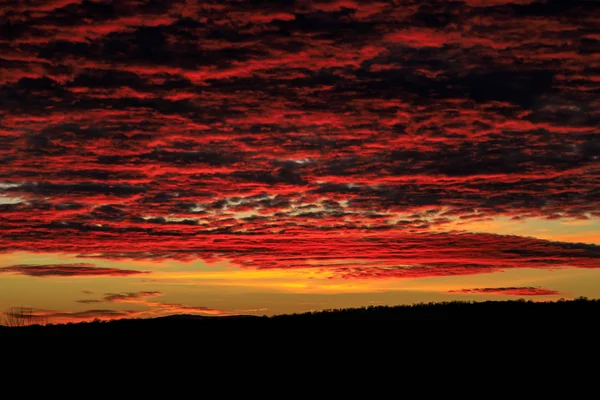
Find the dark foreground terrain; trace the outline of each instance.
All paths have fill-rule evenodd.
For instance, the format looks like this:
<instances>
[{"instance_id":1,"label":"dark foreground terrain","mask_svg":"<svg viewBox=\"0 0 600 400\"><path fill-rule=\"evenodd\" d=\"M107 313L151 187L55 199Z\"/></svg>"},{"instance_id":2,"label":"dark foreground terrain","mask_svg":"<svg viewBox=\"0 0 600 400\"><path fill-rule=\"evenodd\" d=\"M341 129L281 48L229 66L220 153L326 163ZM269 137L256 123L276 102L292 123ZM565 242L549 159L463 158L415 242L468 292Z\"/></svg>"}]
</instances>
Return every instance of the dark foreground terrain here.
<instances>
[{"instance_id":1,"label":"dark foreground terrain","mask_svg":"<svg viewBox=\"0 0 600 400\"><path fill-rule=\"evenodd\" d=\"M507 301L470 303L462 302L419 304L410 306L358 308L269 317L204 317L181 315L160 318L11 328L0 327L0 358L10 363L11 371L28 377L33 364L40 371L65 375L65 366L76 374L95 376L110 373L130 381L140 373L149 384L163 375L145 375L154 370L177 376L184 374L190 382L202 378L205 385L213 383L199 371L206 369L221 376L229 376L234 371L242 376L250 375L268 377L265 368L279 375L296 376L289 371L296 369L311 376L308 380L319 384L346 369L346 377L361 371L377 375L381 370L393 383L401 375L407 384L406 371L431 382L431 376L457 374L470 383L477 374L502 378L502 385L519 377L527 377L543 368L563 368L559 374L576 365L595 364L600 356L600 300L581 299L553 302ZM353 388L354 378L347 378L345 387ZM585 368L570 370L579 376ZM503 370L500 375L489 373L493 370ZM90 367L101 372L90 375ZM435 386L428 383L423 388L431 389Z\"/></svg>"},{"instance_id":2,"label":"dark foreground terrain","mask_svg":"<svg viewBox=\"0 0 600 400\"><path fill-rule=\"evenodd\" d=\"M80 337L129 338L143 339L171 337L184 338L219 338L236 337L244 339L270 337L276 341L292 335L301 335L307 340L315 339L326 340L329 336L341 333L347 338L369 335L382 335L386 338L413 335L422 338L429 335L443 335L447 337L467 334L475 338L481 334L506 335L507 340L516 335L540 334L539 339L544 341L549 337L568 334L577 335L581 339L590 334L600 338L600 300L579 299L554 302L512 301L458 302L432 303L390 307L382 306L322 311L317 312L269 317L240 316L224 317L205 317L189 315L177 315L152 319L137 319L57 325L14 327L0 326L0 340L18 337Z\"/></svg>"},{"instance_id":3,"label":"dark foreground terrain","mask_svg":"<svg viewBox=\"0 0 600 400\"><path fill-rule=\"evenodd\" d=\"M208 393L216 389L223 396L239 390L246 394L249 388L277 387L277 394L292 398L302 389L312 398L323 392L323 386L331 388L332 396L340 397L340 390L348 391L349 398L357 397L362 384L364 399L379 398L394 393L380 386L385 382L394 386L398 396L415 390L424 395L460 387L461 393L477 393L477 398L494 398L499 389L510 390L509 398L522 394L528 384L538 396L539 387L554 392L559 384L570 384L569 399L573 389L586 382L593 384L597 381L595 365L600 356L600 300L577 299L555 302L506 301L473 303L463 302L419 304L411 306L357 308L270 317L203 317L182 315L151 319L10 328L0 327L0 359L4 360L3 383L14 388L16 379L25 379L22 392L41 387L46 392L52 387L82 393L74 386L86 381L85 398L90 397L104 384L120 392L122 385L130 385L137 395L142 387L156 394L156 385L166 384L171 397L177 398L172 390L192 390ZM43 386L33 377L54 376L49 385Z\"/></svg>"}]
</instances>

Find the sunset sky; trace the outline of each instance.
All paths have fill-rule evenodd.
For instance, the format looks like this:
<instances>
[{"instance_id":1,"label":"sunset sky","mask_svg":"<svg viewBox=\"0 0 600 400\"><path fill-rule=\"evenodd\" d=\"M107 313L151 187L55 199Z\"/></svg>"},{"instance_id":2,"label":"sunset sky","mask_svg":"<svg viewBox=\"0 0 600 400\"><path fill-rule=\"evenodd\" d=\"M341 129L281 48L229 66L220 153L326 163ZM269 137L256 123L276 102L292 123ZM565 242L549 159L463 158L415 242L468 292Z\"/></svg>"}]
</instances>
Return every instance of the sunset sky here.
<instances>
[{"instance_id":1,"label":"sunset sky","mask_svg":"<svg viewBox=\"0 0 600 400\"><path fill-rule=\"evenodd\" d=\"M323 1L68 0L7 0L0 2L0 313L11 307L31 307L51 323L182 314L211 315L268 315L334 308L454 300L526 299L545 300L600 295L600 2L593 0L466 0Z\"/></svg>"}]
</instances>

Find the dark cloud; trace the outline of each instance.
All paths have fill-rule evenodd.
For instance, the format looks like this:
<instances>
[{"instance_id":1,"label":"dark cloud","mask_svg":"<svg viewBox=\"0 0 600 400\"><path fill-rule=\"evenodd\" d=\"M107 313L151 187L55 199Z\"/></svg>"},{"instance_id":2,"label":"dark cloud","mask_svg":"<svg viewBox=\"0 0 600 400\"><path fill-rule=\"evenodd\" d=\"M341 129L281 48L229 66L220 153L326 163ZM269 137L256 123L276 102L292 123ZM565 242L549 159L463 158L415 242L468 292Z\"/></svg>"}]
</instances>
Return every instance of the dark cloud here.
<instances>
[{"instance_id":1,"label":"dark cloud","mask_svg":"<svg viewBox=\"0 0 600 400\"><path fill-rule=\"evenodd\" d=\"M151 292L145 291L147 292L140 292L118 293L107 293L102 299L103 301L108 302L125 302L133 300L137 300L142 298L158 296L162 295L162 293L155 291Z\"/></svg>"},{"instance_id":2,"label":"dark cloud","mask_svg":"<svg viewBox=\"0 0 600 400\"><path fill-rule=\"evenodd\" d=\"M560 295L561 293L553 290L536 287L501 287L497 288L476 288L470 289L452 290L447 293L474 294L496 294L500 295L521 296L537 296Z\"/></svg>"},{"instance_id":3,"label":"dark cloud","mask_svg":"<svg viewBox=\"0 0 600 400\"><path fill-rule=\"evenodd\" d=\"M75 301L78 303L87 304L95 303L99 303L103 302L101 300L93 299L83 299Z\"/></svg>"},{"instance_id":4,"label":"dark cloud","mask_svg":"<svg viewBox=\"0 0 600 400\"><path fill-rule=\"evenodd\" d=\"M34 277L69 277L92 276L127 276L139 274L145 274L149 272L145 271L129 270L111 268L96 267L94 264L78 263L80 264L56 264L34 265L16 265L0 267L0 273L4 273L29 276Z\"/></svg>"}]
</instances>

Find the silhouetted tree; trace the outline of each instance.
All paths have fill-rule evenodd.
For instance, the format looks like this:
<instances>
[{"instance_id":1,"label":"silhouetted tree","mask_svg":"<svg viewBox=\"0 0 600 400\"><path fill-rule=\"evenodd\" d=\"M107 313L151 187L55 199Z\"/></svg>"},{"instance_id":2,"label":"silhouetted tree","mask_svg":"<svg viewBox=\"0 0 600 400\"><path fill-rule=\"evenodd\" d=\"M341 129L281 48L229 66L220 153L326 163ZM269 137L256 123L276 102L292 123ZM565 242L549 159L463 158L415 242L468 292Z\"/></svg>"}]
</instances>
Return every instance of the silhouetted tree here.
<instances>
[{"instance_id":1,"label":"silhouetted tree","mask_svg":"<svg viewBox=\"0 0 600 400\"><path fill-rule=\"evenodd\" d=\"M36 315L32 308L22 307L11 307L5 314L6 325L10 327L20 327L32 325L37 324L41 325L45 325L46 321L44 317Z\"/></svg>"}]
</instances>

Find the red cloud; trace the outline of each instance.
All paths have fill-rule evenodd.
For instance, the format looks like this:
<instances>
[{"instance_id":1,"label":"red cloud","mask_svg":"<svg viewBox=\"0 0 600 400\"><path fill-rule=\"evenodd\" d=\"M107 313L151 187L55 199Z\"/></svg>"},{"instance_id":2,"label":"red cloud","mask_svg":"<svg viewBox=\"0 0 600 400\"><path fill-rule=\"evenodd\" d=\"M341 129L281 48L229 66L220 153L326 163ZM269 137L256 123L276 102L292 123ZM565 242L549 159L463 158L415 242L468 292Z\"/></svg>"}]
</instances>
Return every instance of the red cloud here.
<instances>
[{"instance_id":1,"label":"red cloud","mask_svg":"<svg viewBox=\"0 0 600 400\"><path fill-rule=\"evenodd\" d=\"M560 295L561 293L557 291L553 290L536 287L502 287L498 288L476 288L470 289L452 290L447 293L475 294L495 294L500 295L523 296L537 296Z\"/></svg>"},{"instance_id":2,"label":"red cloud","mask_svg":"<svg viewBox=\"0 0 600 400\"><path fill-rule=\"evenodd\" d=\"M4 273L37 277L68 277L91 276L127 276L139 274L145 274L149 273L148 271L126 270L113 268L95 267L94 264L78 263L80 264L56 264L34 265L15 265L4 267L0 267L0 273Z\"/></svg>"},{"instance_id":3,"label":"red cloud","mask_svg":"<svg viewBox=\"0 0 600 400\"><path fill-rule=\"evenodd\" d=\"M400 31L388 34L385 38L388 41L409 46L420 47L440 47L448 42L448 37L445 33L429 29L410 29L408 30Z\"/></svg>"},{"instance_id":4,"label":"red cloud","mask_svg":"<svg viewBox=\"0 0 600 400\"><path fill-rule=\"evenodd\" d=\"M277 2L255 9L243 3L163 2L158 6L142 1L123 4L55 0L47 2L10 1L0 8L5 24L0 42L0 216L0 251L65 252L93 257L229 261L247 268L319 268L344 278L416 277L483 273L516 268L599 268L599 246L452 231L447 227L502 218L540 218L596 222L600 215L597 132L600 104L595 94L598 83L598 5L579 0L549 4L527 1L467 0L442 6L428 2L317 1L300 4ZM70 266L12 266L0 272L40 276L132 275L145 272Z\"/></svg>"}]
</instances>

